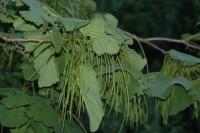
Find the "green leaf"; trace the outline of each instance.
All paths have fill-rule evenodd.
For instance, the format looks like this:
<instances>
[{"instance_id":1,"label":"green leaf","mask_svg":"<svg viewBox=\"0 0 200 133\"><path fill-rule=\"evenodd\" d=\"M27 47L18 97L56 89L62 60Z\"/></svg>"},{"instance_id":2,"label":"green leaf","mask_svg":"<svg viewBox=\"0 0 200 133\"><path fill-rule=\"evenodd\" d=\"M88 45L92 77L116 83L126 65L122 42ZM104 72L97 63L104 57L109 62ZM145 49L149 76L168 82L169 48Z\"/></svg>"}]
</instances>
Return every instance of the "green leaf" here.
<instances>
[{"instance_id":1,"label":"green leaf","mask_svg":"<svg viewBox=\"0 0 200 133\"><path fill-rule=\"evenodd\" d=\"M57 69L57 67L55 63L55 59L53 57L46 63L48 64L46 64L39 70L38 74L40 75L38 83L39 87L47 87L51 86L59 81L59 73Z\"/></svg>"},{"instance_id":2,"label":"green leaf","mask_svg":"<svg viewBox=\"0 0 200 133\"><path fill-rule=\"evenodd\" d=\"M3 126L8 127L19 127L26 123L28 120L28 119L24 112L27 110L23 107L10 109L6 109L4 106L0 106L0 121Z\"/></svg>"},{"instance_id":3,"label":"green leaf","mask_svg":"<svg viewBox=\"0 0 200 133\"><path fill-rule=\"evenodd\" d=\"M139 96L144 94L143 91L144 87L140 84L138 80L132 77L131 77L129 82L128 83L128 87L129 97L131 101L133 99L135 95Z\"/></svg>"},{"instance_id":4,"label":"green leaf","mask_svg":"<svg viewBox=\"0 0 200 133\"><path fill-rule=\"evenodd\" d=\"M24 3L30 7L30 11L21 11L19 12L25 20L30 21L34 23L38 26L42 25L42 24L46 22L44 21L47 21L51 23L52 23L52 21L50 17L44 12L42 8L42 4L37 0L31 1L33 0L23 0Z\"/></svg>"},{"instance_id":5,"label":"green leaf","mask_svg":"<svg viewBox=\"0 0 200 133\"><path fill-rule=\"evenodd\" d=\"M48 106L49 103L49 99L45 98L47 97L37 96L33 96L32 99L34 102L35 103L47 104Z\"/></svg>"},{"instance_id":6,"label":"green leaf","mask_svg":"<svg viewBox=\"0 0 200 133\"><path fill-rule=\"evenodd\" d=\"M62 73L60 74L64 73L65 67L65 63L63 62L67 62L65 61L69 59L66 57L68 57L66 53L63 51L62 51L60 55L60 56L55 57L56 59L56 63L57 61L59 73Z\"/></svg>"},{"instance_id":7,"label":"green leaf","mask_svg":"<svg viewBox=\"0 0 200 133\"><path fill-rule=\"evenodd\" d=\"M118 21L116 17L111 14L107 13L105 15L104 13L104 18L107 25L108 23L108 26L115 27L117 27L118 23Z\"/></svg>"},{"instance_id":8,"label":"green leaf","mask_svg":"<svg viewBox=\"0 0 200 133\"><path fill-rule=\"evenodd\" d=\"M92 41L93 41L92 44L93 49L96 54L100 56L104 54L109 54L113 55L118 53L120 49L117 39L116 41L112 36L106 35L104 36L102 36L97 38L93 38Z\"/></svg>"},{"instance_id":9,"label":"green leaf","mask_svg":"<svg viewBox=\"0 0 200 133\"><path fill-rule=\"evenodd\" d=\"M38 26L42 25L43 24L43 20L41 15L38 15L38 10L37 12L31 11L20 11L20 13L24 19L26 19L28 21L32 22Z\"/></svg>"},{"instance_id":10,"label":"green leaf","mask_svg":"<svg viewBox=\"0 0 200 133\"><path fill-rule=\"evenodd\" d=\"M50 44L44 44L39 46L34 50L34 57L37 58L40 54L44 56L44 55L43 55L45 51L45 56L47 56L46 58L44 58L45 61L47 61L52 55L53 54L53 51L52 52L50 52L52 50L47 48L49 48ZM49 52L46 52L46 51L49 51ZM42 52L43 54L41 54ZM49 58L47 58L48 56Z\"/></svg>"},{"instance_id":11,"label":"green leaf","mask_svg":"<svg viewBox=\"0 0 200 133\"><path fill-rule=\"evenodd\" d=\"M5 98L3 98L0 102L6 106L8 108L13 108L26 105L29 105L33 103L33 101L31 97L27 95L12 95L14 96L9 96Z\"/></svg>"},{"instance_id":12,"label":"green leaf","mask_svg":"<svg viewBox=\"0 0 200 133\"><path fill-rule=\"evenodd\" d=\"M173 115L174 115L188 107L192 104L192 96L191 98L188 94L183 88L179 87L175 87L174 90L175 95L173 99L173 101L170 105L170 114Z\"/></svg>"},{"instance_id":13,"label":"green leaf","mask_svg":"<svg viewBox=\"0 0 200 133\"><path fill-rule=\"evenodd\" d=\"M119 29L111 27L112 26L107 26L106 31L105 31L107 35L111 35L112 36L117 40L119 44L132 45L133 43L133 39L123 34L119 31Z\"/></svg>"},{"instance_id":14,"label":"green leaf","mask_svg":"<svg viewBox=\"0 0 200 133\"><path fill-rule=\"evenodd\" d=\"M28 109L28 115L33 118L33 120L41 122L47 126L49 127L53 127L57 124L58 120L57 112L50 106L48 104L41 102L40 103L39 101L31 105Z\"/></svg>"},{"instance_id":15,"label":"green leaf","mask_svg":"<svg viewBox=\"0 0 200 133\"><path fill-rule=\"evenodd\" d=\"M51 34L51 39L53 44L55 48L55 52L58 53L60 52L63 44L63 41L60 33L58 29L56 28L54 28Z\"/></svg>"},{"instance_id":16,"label":"green leaf","mask_svg":"<svg viewBox=\"0 0 200 133\"><path fill-rule=\"evenodd\" d=\"M185 66L191 66L195 65L200 64L200 58L194 57L194 56L179 52L180 51L172 50L171 50L167 53L170 55L168 56L172 58L172 59L181 61L181 63Z\"/></svg>"},{"instance_id":17,"label":"green leaf","mask_svg":"<svg viewBox=\"0 0 200 133\"><path fill-rule=\"evenodd\" d=\"M24 3L30 7L30 9L36 9L40 10L41 9L40 6L41 8L41 3L37 0L31 1L33 0L22 0Z\"/></svg>"},{"instance_id":18,"label":"green leaf","mask_svg":"<svg viewBox=\"0 0 200 133\"><path fill-rule=\"evenodd\" d=\"M27 38L30 39L30 38L42 40L49 40L50 36L48 33L45 33L39 30L35 30L37 31L27 31L22 34L25 39ZM45 45L51 45L48 43L42 43L42 45L40 43L36 43L41 46ZM24 43L28 45L29 44L31 43L26 43ZM30 42L32 43L34 42Z\"/></svg>"},{"instance_id":19,"label":"green leaf","mask_svg":"<svg viewBox=\"0 0 200 133\"><path fill-rule=\"evenodd\" d=\"M32 125L34 133L52 133L49 127L47 127L41 123L39 122L34 122L30 125Z\"/></svg>"},{"instance_id":20,"label":"green leaf","mask_svg":"<svg viewBox=\"0 0 200 133\"><path fill-rule=\"evenodd\" d=\"M12 132L10 133L34 133L32 128L31 127L27 127L27 125L21 127L19 128L9 130Z\"/></svg>"},{"instance_id":21,"label":"green leaf","mask_svg":"<svg viewBox=\"0 0 200 133\"><path fill-rule=\"evenodd\" d=\"M188 80L185 78L181 77L177 77L171 80L167 77L163 75L159 75L157 78L149 82L145 85L145 94L149 95L147 96L155 97L163 99L166 99L170 94L172 90L172 88L171 86L178 84L176 85L182 85L180 86L184 87L185 91L190 91L188 90L192 89L192 83Z\"/></svg>"},{"instance_id":22,"label":"green leaf","mask_svg":"<svg viewBox=\"0 0 200 133\"><path fill-rule=\"evenodd\" d=\"M124 43L122 44L128 45L132 45L134 43L132 38L129 37L125 35L123 35L124 41Z\"/></svg>"},{"instance_id":23,"label":"green leaf","mask_svg":"<svg viewBox=\"0 0 200 133\"><path fill-rule=\"evenodd\" d=\"M199 100L200 102L200 85L194 85L194 82L193 84L193 88L189 91L189 95L197 98L197 100Z\"/></svg>"},{"instance_id":24,"label":"green leaf","mask_svg":"<svg viewBox=\"0 0 200 133\"><path fill-rule=\"evenodd\" d=\"M182 39L188 41L200 41L200 33L194 34L193 35L189 33L184 33L186 34L182 34Z\"/></svg>"},{"instance_id":25,"label":"green leaf","mask_svg":"<svg viewBox=\"0 0 200 133\"><path fill-rule=\"evenodd\" d=\"M18 7L23 6L22 0L15 0L17 8Z\"/></svg>"},{"instance_id":26,"label":"green leaf","mask_svg":"<svg viewBox=\"0 0 200 133\"><path fill-rule=\"evenodd\" d=\"M15 30L18 31L31 31L36 30L35 26L31 25L32 24L27 24L24 20L20 18L21 19L16 20L13 24Z\"/></svg>"},{"instance_id":27,"label":"green leaf","mask_svg":"<svg viewBox=\"0 0 200 133\"><path fill-rule=\"evenodd\" d=\"M41 53L34 61L35 68L38 73L39 77L38 83L39 87L49 87L58 82L59 80L59 74L56 62L55 63L55 59L52 55L52 51L51 53L50 49L47 49Z\"/></svg>"},{"instance_id":28,"label":"green leaf","mask_svg":"<svg viewBox=\"0 0 200 133\"><path fill-rule=\"evenodd\" d=\"M14 88L0 88L0 95L3 96L11 96L16 94L18 90Z\"/></svg>"},{"instance_id":29,"label":"green leaf","mask_svg":"<svg viewBox=\"0 0 200 133\"><path fill-rule=\"evenodd\" d=\"M124 56L124 57L127 62L127 66L128 65L136 72L141 72L143 68L144 68L147 63L147 59L145 58L143 58L133 49L126 48L126 50L125 48L122 56Z\"/></svg>"},{"instance_id":30,"label":"green leaf","mask_svg":"<svg viewBox=\"0 0 200 133\"><path fill-rule=\"evenodd\" d=\"M44 64L46 64L53 55L53 50L52 52L50 48L46 48L48 47L45 45L41 45L41 46L37 48L34 52L34 56L35 58L33 62L35 63L35 69L38 71L41 69Z\"/></svg>"},{"instance_id":31,"label":"green leaf","mask_svg":"<svg viewBox=\"0 0 200 133\"><path fill-rule=\"evenodd\" d=\"M62 17L58 17L58 19L64 27L66 32L72 31L78 29L83 26L87 25L89 22L88 20L83 20L75 18L68 18Z\"/></svg>"},{"instance_id":32,"label":"green leaf","mask_svg":"<svg viewBox=\"0 0 200 133\"><path fill-rule=\"evenodd\" d=\"M89 66L85 65L84 64L81 68L79 76L79 85L81 93L82 96L87 110L87 112L89 116L90 129L92 132L96 131L99 127L102 119L104 115L104 111L103 106L101 99L100 92L100 88L97 79L96 74Z\"/></svg>"},{"instance_id":33,"label":"green leaf","mask_svg":"<svg viewBox=\"0 0 200 133\"><path fill-rule=\"evenodd\" d=\"M14 21L14 19L5 15L2 13L0 13L0 22L5 23L13 23Z\"/></svg>"},{"instance_id":34,"label":"green leaf","mask_svg":"<svg viewBox=\"0 0 200 133\"><path fill-rule=\"evenodd\" d=\"M92 45L93 49L96 54L100 56L104 54L109 54L113 55L118 53L120 49L119 44L120 46L120 41L113 36L111 35L107 35L105 30L106 26L105 22L103 18L99 16L95 16L87 26L85 26L79 30L86 36L90 36L91 37Z\"/></svg>"},{"instance_id":35,"label":"green leaf","mask_svg":"<svg viewBox=\"0 0 200 133\"><path fill-rule=\"evenodd\" d=\"M23 45L25 48L25 52L29 52L29 53L34 51L36 48L40 46L40 44L39 43L29 42L28 43L24 43Z\"/></svg>"},{"instance_id":36,"label":"green leaf","mask_svg":"<svg viewBox=\"0 0 200 133\"><path fill-rule=\"evenodd\" d=\"M87 36L91 36L91 37L96 35L100 34L100 35L105 33L105 22L103 18L101 17L97 17L93 18L89 24L81 28L80 30L83 34Z\"/></svg>"},{"instance_id":37,"label":"green leaf","mask_svg":"<svg viewBox=\"0 0 200 133\"><path fill-rule=\"evenodd\" d=\"M33 64L29 63L23 63L21 66L22 72L25 79L25 80L29 81L33 81L39 78L37 73L36 72L36 71Z\"/></svg>"},{"instance_id":38,"label":"green leaf","mask_svg":"<svg viewBox=\"0 0 200 133\"><path fill-rule=\"evenodd\" d=\"M64 124L64 126L62 123L55 126L54 129L55 133L83 133L82 129L74 122L72 121L66 121Z\"/></svg>"}]
</instances>

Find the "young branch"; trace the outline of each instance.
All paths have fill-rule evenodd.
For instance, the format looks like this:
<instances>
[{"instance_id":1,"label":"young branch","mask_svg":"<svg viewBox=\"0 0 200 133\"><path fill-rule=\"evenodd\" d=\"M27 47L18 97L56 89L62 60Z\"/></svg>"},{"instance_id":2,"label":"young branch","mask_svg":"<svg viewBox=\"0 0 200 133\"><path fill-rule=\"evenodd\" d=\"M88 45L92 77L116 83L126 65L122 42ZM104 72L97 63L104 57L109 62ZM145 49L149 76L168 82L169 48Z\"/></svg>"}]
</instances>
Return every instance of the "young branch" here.
<instances>
[{"instance_id":1,"label":"young branch","mask_svg":"<svg viewBox=\"0 0 200 133\"><path fill-rule=\"evenodd\" d=\"M185 45L194 49L196 49L200 50L200 46L194 43L187 40L181 40L169 38L159 37L154 37L152 38L146 38L145 40L152 42L153 41L162 41L174 43Z\"/></svg>"},{"instance_id":2,"label":"young branch","mask_svg":"<svg viewBox=\"0 0 200 133\"><path fill-rule=\"evenodd\" d=\"M180 44L190 47L194 49L200 50L200 46L199 45L188 40L181 40L169 38L160 37L144 38L139 37L134 34L131 33L121 29L118 30L120 31L124 34L134 39L135 40L139 41L143 43L147 44L157 50L163 53L164 54L165 54L168 52L164 50L154 44L153 42L159 41L164 42L168 42L173 43Z\"/></svg>"},{"instance_id":3,"label":"young branch","mask_svg":"<svg viewBox=\"0 0 200 133\"><path fill-rule=\"evenodd\" d=\"M31 55L27 54L29 53L25 53L22 47L15 45L13 45L9 47L9 48L10 51L14 51L19 54L27 58ZM5 47L6 44L0 43L0 47Z\"/></svg>"},{"instance_id":4,"label":"young branch","mask_svg":"<svg viewBox=\"0 0 200 133\"><path fill-rule=\"evenodd\" d=\"M8 38L7 36L1 35L0 36L0 40L4 40L2 41L7 42L15 43L20 42L22 43L25 42L23 43L28 42L39 42L37 43L49 42L49 40L36 39L32 39L18 38Z\"/></svg>"},{"instance_id":5,"label":"young branch","mask_svg":"<svg viewBox=\"0 0 200 133\"><path fill-rule=\"evenodd\" d=\"M13 43L12 47L11 45L9 49L10 50L15 51L15 52L24 56L25 57L29 57L30 55L26 53L25 53L23 48L17 45L14 44L16 43L20 43L33 42L40 43L49 42L49 40L36 39L32 39L18 38L10 38L5 35L0 34L0 47L5 47L6 43Z\"/></svg>"},{"instance_id":6,"label":"young branch","mask_svg":"<svg viewBox=\"0 0 200 133\"><path fill-rule=\"evenodd\" d=\"M157 50L164 54L167 54L167 51L164 50L157 46L153 43L149 41L146 40L146 39L136 36L136 35L121 29L118 30L120 31L124 34L139 42L146 44L150 46L156 50Z\"/></svg>"}]
</instances>

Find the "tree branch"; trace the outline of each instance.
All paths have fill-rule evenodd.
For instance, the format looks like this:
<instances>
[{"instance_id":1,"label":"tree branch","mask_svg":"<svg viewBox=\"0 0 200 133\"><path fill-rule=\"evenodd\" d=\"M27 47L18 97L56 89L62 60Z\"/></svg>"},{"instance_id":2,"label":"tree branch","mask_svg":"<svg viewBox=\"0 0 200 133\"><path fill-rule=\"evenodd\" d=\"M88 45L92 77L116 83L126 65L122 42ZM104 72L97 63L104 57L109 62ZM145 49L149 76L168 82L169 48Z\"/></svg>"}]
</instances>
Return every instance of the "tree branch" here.
<instances>
[{"instance_id":1,"label":"tree branch","mask_svg":"<svg viewBox=\"0 0 200 133\"><path fill-rule=\"evenodd\" d=\"M180 44L185 45L194 49L196 49L200 50L200 46L194 43L187 40L188 41L184 40L181 40L169 38L159 37L155 37L151 38L147 38L144 40L152 42L153 41L163 41L167 42L176 43Z\"/></svg>"},{"instance_id":2,"label":"tree branch","mask_svg":"<svg viewBox=\"0 0 200 133\"><path fill-rule=\"evenodd\" d=\"M169 42L173 43L180 44L190 47L194 49L196 49L200 50L200 46L199 45L192 42L187 39L188 40L181 40L169 38L162 37L158 37L146 38L139 37L136 35L122 29L118 29L120 32L130 37L135 40L144 44L146 44L159 51L164 54L167 54L167 51L155 45L153 42L160 41ZM0 40L1 40L6 43L7 42L13 43L17 43L22 42L20 43L31 42L37 42L39 43L50 42L50 40L34 39L35 38L30 39L22 38L9 38L8 36L0 34ZM28 54L24 52L23 48L20 47L16 45L13 46L9 49L12 50L13 50L20 54L24 55L24 56ZM0 46L3 47L6 45L0 42Z\"/></svg>"},{"instance_id":3,"label":"tree branch","mask_svg":"<svg viewBox=\"0 0 200 133\"><path fill-rule=\"evenodd\" d=\"M9 47L9 50L14 51L19 54L25 57L26 58L28 58L30 55L27 53L25 53L22 47L15 45L13 45ZM5 47L6 45L7 44L0 43L0 47Z\"/></svg>"},{"instance_id":4,"label":"tree branch","mask_svg":"<svg viewBox=\"0 0 200 133\"><path fill-rule=\"evenodd\" d=\"M32 39L18 38L8 38L7 36L1 35L0 36L0 40L2 40L6 42L10 42L12 43L21 42L21 43L25 42L23 43L28 42L39 42L37 43L49 42L49 40L36 39Z\"/></svg>"},{"instance_id":5,"label":"tree branch","mask_svg":"<svg viewBox=\"0 0 200 133\"><path fill-rule=\"evenodd\" d=\"M153 43L144 39L144 38L139 37L134 34L131 33L121 29L117 29L120 31L124 34L139 42L147 44L153 48L159 51L164 54L167 54L167 51L164 50L157 46Z\"/></svg>"},{"instance_id":6,"label":"tree branch","mask_svg":"<svg viewBox=\"0 0 200 133\"><path fill-rule=\"evenodd\" d=\"M15 43L19 43L34 42L38 43L51 42L48 40L37 39L33 39L17 38L9 38L8 36L1 34L0 35L0 47L5 47L5 46L7 42L9 43L13 43L12 47L11 45L9 49L10 50L15 51L17 53L22 55L27 58L30 56L29 54L25 53L23 48L17 45L15 45ZM1 43L2 40L4 43Z\"/></svg>"},{"instance_id":7,"label":"tree branch","mask_svg":"<svg viewBox=\"0 0 200 133\"><path fill-rule=\"evenodd\" d=\"M154 44L153 42L160 41L169 42L173 43L180 44L187 46L194 49L200 50L200 46L197 44L192 42L187 39L188 40L181 40L169 38L161 37L144 38L139 37L136 35L126 31L122 29L119 29L119 31L120 31L124 34L134 39L135 40L139 41L143 43L147 44L153 48L163 53L164 54L165 54L168 52L164 50Z\"/></svg>"}]
</instances>

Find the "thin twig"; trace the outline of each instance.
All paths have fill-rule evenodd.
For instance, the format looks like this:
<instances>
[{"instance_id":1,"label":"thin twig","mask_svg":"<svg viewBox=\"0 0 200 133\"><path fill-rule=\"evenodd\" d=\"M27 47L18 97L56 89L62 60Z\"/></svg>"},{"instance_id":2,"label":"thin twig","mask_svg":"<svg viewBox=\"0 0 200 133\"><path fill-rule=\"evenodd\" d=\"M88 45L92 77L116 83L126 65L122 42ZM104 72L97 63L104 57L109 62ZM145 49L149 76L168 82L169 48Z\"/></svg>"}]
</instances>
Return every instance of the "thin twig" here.
<instances>
[{"instance_id":1,"label":"thin twig","mask_svg":"<svg viewBox=\"0 0 200 133\"><path fill-rule=\"evenodd\" d=\"M14 51L19 54L27 58L31 55L27 54L29 53L25 53L22 47L15 45L13 45L9 47L9 48L10 51ZM0 43L0 47L5 47L6 44Z\"/></svg>"},{"instance_id":2,"label":"thin twig","mask_svg":"<svg viewBox=\"0 0 200 133\"><path fill-rule=\"evenodd\" d=\"M196 44L192 42L185 40L181 40L169 38L161 37L155 37L151 38L146 38L145 40L150 42L155 41L162 41L174 43L182 44L192 48L200 50L200 46L199 46Z\"/></svg>"},{"instance_id":3,"label":"thin twig","mask_svg":"<svg viewBox=\"0 0 200 133\"><path fill-rule=\"evenodd\" d=\"M17 53L22 55L27 58L27 57L31 56L27 53L25 53L23 48L15 44L17 43L21 43L32 42L40 43L51 42L48 40L37 39L33 39L27 38L29 39L23 38L9 38L8 36L0 34L0 47L5 47L6 43L13 43L12 47L11 45L9 49L10 50L15 51Z\"/></svg>"},{"instance_id":4,"label":"thin twig","mask_svg":"<svg viewBox=\"0 0 200 133\"><path fill-rule=\"evenodd\" d=\"M119 31L120 31L126 35L134 39L135 40L139 41L143 43L147 44L157 50L165 54L168 52L164 50L154 44L153 42L160 41L168 42L172 43L181 44L189 47L195 49L200 50L200 46L199 45L195 43L190 41L189 39L193 39L191 38L190 38L186 40L181 40L170 38L160 37L144 38L139 37L136 35L126 31L122 29L119 29Z\"/></svg>"},{"instance_id":5,"label":"thin twig","mask_svg":"<svg viewBox=\"0 0 200 133\"><path fill-rule=\"evenodd\" d=\"M45 42L49 42L49 40L36 39L32 39L18 38L9 38L6 36L0 35L0 40L2 40L6 42L13 42L11 43L16 42L20 42L22 43L25 42L23 43L28 42L37 42L41 43Z\"/></svg>"},{"instance_id":6,"label":"thin twig","mask_svg":"<svg viewBox=\"0 0 200 133\"><path fill-rule=\"evenodd\" d=\"M139 42L147 44L157 50L164 54L165 54L167 53L168 52L164 50L157 46L153 43L142 38L137 36L136 35L121 29L117 29L120 31L124 34L130 37Z\"/></svg>"}]
</instances>

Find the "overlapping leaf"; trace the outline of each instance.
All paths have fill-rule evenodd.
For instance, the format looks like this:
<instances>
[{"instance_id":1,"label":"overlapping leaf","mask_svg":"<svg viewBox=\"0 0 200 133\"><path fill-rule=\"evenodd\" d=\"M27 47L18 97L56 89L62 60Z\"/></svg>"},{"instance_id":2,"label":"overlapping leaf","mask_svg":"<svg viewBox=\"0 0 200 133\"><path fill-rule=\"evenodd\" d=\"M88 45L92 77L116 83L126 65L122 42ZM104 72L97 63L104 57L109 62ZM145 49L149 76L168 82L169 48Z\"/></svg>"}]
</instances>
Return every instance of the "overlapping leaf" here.
<instances>
[{"instance_id":1,"label":"overlapping leaf","mask_svg":"<svg viewBox=\"0 0 200 133\"><path fill-rule=\"evenodd\" d=\"M188 90L192 89L192 83L188 80L187 79L182 77L178 77L173 79L170 79L163 75L159 75L157 78L149 82L145 85L145 94L149 95L147 96L155 97L163 99L166 99L170 94L172 90L172 86L175 85L180 85L180 86L184 87L185 91L190 91Z\"/></svg>"},{"instance_id":2,"label":"overlapping leaf","mask_svg":"<svg viewBox=\"0 0 200 133\"><path fill-rule=\"evenodd\" d=\"M0 88L0 96L11 96L17 93L18 89L10 88Z\"/></svg>"},{"instance_id":3,"label":"overlapping leaf","mask_svg":"<svg viewBox=\"0 0 200 133\"><path fill-rule=\"evenodd\" d=\"M62 17L58 17L58 19L64 27L66 32L72 31L78 29L83 26L87 25L89 22L89 20L83 20L75 18L68 18Z\"/></svg>"},{"instance_id":4,"label":"overlapping leaf","mask_svg":"<svg viewBox=\"0 0 200 133\"><path fill-rule=\"evenodd\" d=\"M122 63L122 65L125 70L126 70L135 78L141 77L143 68L144 68L147 63L147 59L146 58L142 58L136 51L132 49L124 48L121 56L122 60L123 65Z\"/></svg>"},{"instance_id":5,"label":"overlapping leaf","mask_svg":"<svg viewBox=\"0 0 200 133\"><path fill-rule=\"evenodd\" d=\"M31 117L36 121L37 121L41 122L47 126L52 127L53 127L57 124L58 120L58 117L56 111L51 107L47 104L45 103L39 102L37 102L33 104L29 107L28 115Z\"/></svg>"},{"instance_id":6,"label":"overlapping leaf","mask_svg":"<svg viewBox=\"0 0 200 133\"><path fill-rule=\"evenodd\" d=\"M11 133L34 133L32 128L31 127L27 127L26 125L19 128L13 129L10 130Z\"/></svg>"},{"instance_id":7,"label":"overlapping leaf","mask_svg":"<svg viewBox=\"0 0 200 133\"><path fill-rule=\"evenodd\" d=\"M200 58L194 57L194 56L179 52L180 51L172 50L171 50L167 53L169 53L169 57L173 58L172 59L181 61L181 63L185 66L192 66L198 64L200 64Z\"/></svg>"},{"instance_id":8,"label":"overlapping leaf","mask_svg":"<svg viewBox=\"0 0 200 133\"><path fill-rule=\"evenodd\" d=\"M27 95L12 95L14 96L10 96L5 98L1 100L1 103L5 105L5 107L9 108L13 108L21 106L28 105L33 103L33 101L31 97Z\"/></svg>"},{"instance_id":9,"label":"overlapping leaf","mask_svg":"<svg viewBox=\"0 0 200 133\"><path fill-rule=\"evenodd\" d=\"M13 24L14 29L17 31L31 31L36 30L35 26L31 25L32 24L27 24L25 21L20 18L21 19L16 20Z\"/></svg>"},{"instance_id":10,"label":"overlapping leaf","mask_svg":"<svg viewBox=\"0 0 200 133\"><path fill-rule=\"evenodd\" d=\"M14 21L15 20L11 17L9 17L2 13L0 13L0 22L5 23L13 23Z\"/></svg>"},{"instance_id":11,"label":"overlapping leaf","mask_svg":"<svg viewBox=\"0 0 200 133\"><path fill-rule=\"evenodd\" d=\"M38 74L37 74L33 64L29 63L23 63L21 66L22 72L25 80L29 81L33 81L37 79L38 79Z\"/></svg>"},{"instance_id":12,"label":"overlapping leaf","mask_svg":"<svg viewBox=\"0 0 200 133\"><path fill-rule=\"evenodd\" d=\"M37 57L34 61L35 68L38 73L39 77L39 79L38 83L39 87L48 87L58 82L59 80L59 73L57 69L58 69L56 64L55 59L52 55L53 54L50 49L45 49L47 50L42 51Z\"/></svg>"},{"instance_id":13,"label":"overlapping leaf","mask_svg":"<svg viewBox=\"0 0 200 133\"><path fill-rule=\"evenodd\" d=\"M55 133L63 133L61 132L66 133L83 133L83 132L79 126L74 122L73 121L69 122L71 121L67 121L64 123L64 127L63 124L59 124L54 127L54 129Z\"/></svg>"},{"instance_id":14,"label":"overlapping leaf","mask_svg":"<svg viewBox=\"0 0 200 133\"><path fill-rule=\"evenodd\" d=\"M99 127L102 119L104 115L104 111L103 106L101 99L100 93L100 89L95 72L88 66L87 65L83 65L81 68L79 76L79 85L81 93L82 96L87 110L87 112L89 116L90 129L92 132L96 131Z\"/></svg>"},{"instance_id":15,"label":"overlapping leaf","mask_svg":"<svg viewBox=\"0 0 200 133\"><path fill-rule=\"evenodd\" d=\"M51 128L50 128L46 126L40 122L34 122L31 124L33 128L33 132L36 133L52 133L52 132Z\"/></svg>"},{"instance_id":16,"label":"overlapping leaf","mask_svg":"<svg viewBox=\"0 0 200 133\"><path fill-rule=\"evenodd\" d=\"M173 115L177 114L178 112L182 111L186 108L190 106L192 103L192 97L188 95L188 94L184 89L179 86L178 88L178 86L174 88L174 91L175 95L172 102L170 106L170 114Z\"/></svg>"},{"instance_id":17,"label":"overlapping leaf","mask_svg":"<svg viewBox=\"0 0 200 133\"><path fill-rule=\"evenodd\" d=\"M29 8L30 11L20 11L20 13L24 19L28 20L26 21L30 21L32 22L38 26L42 25L45 21L52 23L52 21L50 17L46 14L42 8L42 4L37 0L23 0L24 3L29 6L30 10Z\"/></svg>"},{"instance_id":18,"label":"overlapping leaf","mask_svg":"<svg viewBox=\"0 0 200 133\"><path fill-rule=\"evenodd\" d=\"M27 127L26 125L24 126L19 128L13 129L10 130L11 133L34 133L32 128L31 127Z\"/></svg>"},{"instance_id":19,"label":"overlapping leaf","mask_svg":"<svg viewBox=\"0 0 200 133\"><path fill-rule=\"evenodd\" d=\"M51 39L53 44L55 48L55 52L58 53L60 52L63 44L63 41L60 33L58 29L56 28L54 28L51 34Z\"/></svg>"},{"instance_id":20,"label":"overlapping leaf","mask_svg":"<svg viewBox=\"0 0 200 133\"><path fill-rule=\"evenodd\" d=\"M8 109L3 106L0 106L0 122L3 126L10 127L19 127L24 124L28 121L28 118L24 112L25 112L25 108L23 107L11 109Z\"/></svg>"},{"instance_id":21,"label":"overlapping leaf","mask_svg":"<svg viewBox=\"0 0 200 133\"><path fill-rule=\"evenodd\" d=\"M93 49L96 54L100 56L101 55L105 54L109 54L113 55L118 53L120 48L119 45L121 44L115 38L111 36L106 34L105 31L105 24L104 19L100 17L97 17L92 20L91 21L88 25L80 29L80 30L85 36L89 36L91 37Z\"/></svg>"}]
</instances>

